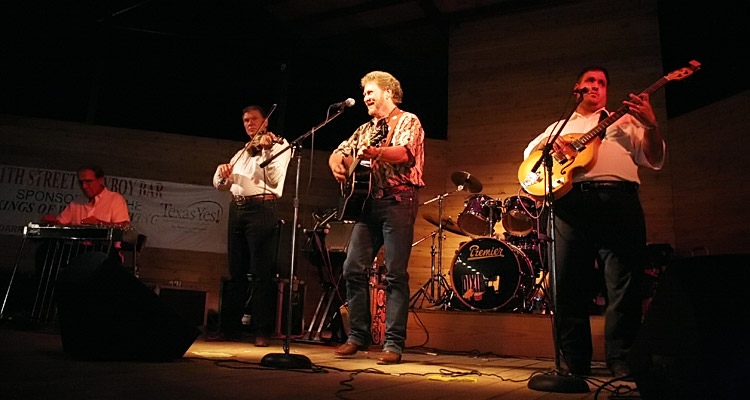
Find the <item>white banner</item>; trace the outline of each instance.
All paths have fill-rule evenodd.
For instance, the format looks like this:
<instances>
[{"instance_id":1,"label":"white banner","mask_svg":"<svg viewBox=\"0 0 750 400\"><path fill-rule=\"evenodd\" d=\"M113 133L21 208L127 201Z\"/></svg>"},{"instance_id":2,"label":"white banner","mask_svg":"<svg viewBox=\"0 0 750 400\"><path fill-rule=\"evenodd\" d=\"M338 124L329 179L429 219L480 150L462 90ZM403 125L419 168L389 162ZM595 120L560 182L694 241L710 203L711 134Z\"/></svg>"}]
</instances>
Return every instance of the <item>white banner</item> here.
<instances>
[{"instance_id":1,"label":"white banner","mask_svg":"<svg viewBox=\"0 0 750 400\"><path fill-rule=\"evenodd\" d=\"M230 196L227 192L219 192L212 186L202 186L110 176L105 178L107 188L123 195L127 202L133 227L140 233L147 235L147 247L226 253L227 215ZM57 215L72 201L83 194L78 184L76 172L0 165L0 234L21 236L24 226L31 222L38 223L43 215L49 213Z\"/></svg>"}]
</instances>

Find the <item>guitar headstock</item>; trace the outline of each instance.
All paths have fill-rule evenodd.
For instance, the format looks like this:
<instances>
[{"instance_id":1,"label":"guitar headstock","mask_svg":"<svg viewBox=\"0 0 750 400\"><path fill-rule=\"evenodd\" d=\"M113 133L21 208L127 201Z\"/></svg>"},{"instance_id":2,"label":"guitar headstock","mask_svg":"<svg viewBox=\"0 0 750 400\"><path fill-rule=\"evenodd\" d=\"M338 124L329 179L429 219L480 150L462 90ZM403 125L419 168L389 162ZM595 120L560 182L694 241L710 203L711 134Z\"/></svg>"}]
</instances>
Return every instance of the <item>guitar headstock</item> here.
<instances>
[{"instance_id":1,"label":"guitar headstock","mask_svg":"<svg viewBox=\"0 0 750 400\"><path fill-rule=\"evenodd\" d=\"M671 81L674 80L681 80L686 78L692 75L696 71L700 69L701 64L695 60L689 61L689 67L682 68L669 73L665 78Z\"/></svg>"}]
</instances>

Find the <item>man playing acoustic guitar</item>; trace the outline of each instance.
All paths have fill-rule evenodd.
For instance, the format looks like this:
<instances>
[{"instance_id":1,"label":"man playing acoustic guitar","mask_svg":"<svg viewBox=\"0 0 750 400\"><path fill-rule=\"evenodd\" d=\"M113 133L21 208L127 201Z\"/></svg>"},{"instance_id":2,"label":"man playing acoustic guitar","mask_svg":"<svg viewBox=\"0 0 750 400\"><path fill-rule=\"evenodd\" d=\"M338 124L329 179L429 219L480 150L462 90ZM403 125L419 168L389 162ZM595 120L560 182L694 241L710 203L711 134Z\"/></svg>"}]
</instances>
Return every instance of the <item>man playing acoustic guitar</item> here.
<instances>
[{"instance_id":1,"label":"man playing acoustic guitar","mask_svg":"<svg viewBox=\"0 0 750 400\"><path fill-rule=\"evenodd\" d=\"M608 298L605 320L605 356L608 367L617 378L629 375L627 356L641 322L641 311L638 276L643 267L646 244L645 220L638 194L639 178L637 169L641 166L659 170L664 163L665 145L646 92L623 101L625 109L620 117L613 115L610 127L602 129L603 140L589 143L587 150L594 153L586 157L581 151L581 157L591 161L583 167L570 172L572 186L555 198L555 240L557 283L557 309L555 315L558 343L567 372L577 375L589 375L592 350L589 317L591 273L596 261L603 270ZM609 73L602 67L589 67L580 72L574 91L581 101L553 147L556 153L568 154L570 149L564 149L571 141L565 134L589 132L604 122L608 114L606 108ZM547 141L561 127L562 121L551 125L528 145L523 158L528 159L531 153L544 147Z\"/></svg>"},{"instance_id":2,"label":"man playing acoustic guitar","mask_svg":"<svg viewBox=\"0 0 750 400\"><path fill-rule=\"evenodd\" d=\"M372 341L368 272L381 246L385 246L386 286L386 329L383 350L379 358L380 363L399 363L405 346L409 299L409 276L407 270L418 204L418 189L424 186L422 175L424 159L424 131L416 115L400 110L396 105L402 102L403 93L399 81L387 72L372 71L361 79L364 102L372 119L359 127L350 138L341 143L328 159L333 176L342 184L342 196L348 195L343 188L348 179L349 164L356 159L369 161L372 179L363 179L368 189L363 202L342 202L342 204L357 204L355 223L343 269L343 276L346 282L351 332L346 343L336 349L336 355L350 356L368 348ZM372 139L382 134L383 129L388 130L381 147L377 146L381 141Z\"/></svg>"}]
</instances>

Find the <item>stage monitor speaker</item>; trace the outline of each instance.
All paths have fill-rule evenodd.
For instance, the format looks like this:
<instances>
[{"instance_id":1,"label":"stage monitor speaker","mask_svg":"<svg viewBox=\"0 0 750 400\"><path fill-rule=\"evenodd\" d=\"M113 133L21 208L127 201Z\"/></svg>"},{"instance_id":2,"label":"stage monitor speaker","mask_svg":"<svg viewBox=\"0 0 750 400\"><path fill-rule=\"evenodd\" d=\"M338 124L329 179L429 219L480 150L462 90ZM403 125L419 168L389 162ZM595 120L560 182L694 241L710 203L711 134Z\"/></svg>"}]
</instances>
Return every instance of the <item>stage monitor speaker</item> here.
<instances>
[{"instance_id":1,"label":"stage monitor speaker","mask_svg":"<svg viewBox=\"0 0 750 400\"><path fill-rule=\"evenodd\" d=\"M330 221L325 238L325 244L329 252L339 252L346 253L348 249L350 238L355 224L354 221Z\"/></svg>"},{"instance_id":2,"label":"stage monitor speaker","mask_svg":"<svg viewBox=\"0 0 750 400\"><path fill-rule=\"evenodd\" d=\"M61 338L64 351L75 357L94 360L141 361L166 361L181 358L200 333L199 329L187 322L172 309L162 303L157 295L126 270L119 261L99 252L93 252L74 258L62 272L57 283L57 300Z\"/></svg>"},{"instance_id":3,"label":"stage monitor speaker","mask_svg":"<svg viewBox=\"0 0 750 400\"><path fill-rule=\"evenodd\" d=\"M745 396L744 384L750 380L750 371L747 367L750 346L746 331L750 319L744 309L746 286L750 276L750 255L720 255L696 257L677 260L669 264L662 276L630 354L630 368L643 400L686 399L739 399Z\"/></svg>"}]
</instances>

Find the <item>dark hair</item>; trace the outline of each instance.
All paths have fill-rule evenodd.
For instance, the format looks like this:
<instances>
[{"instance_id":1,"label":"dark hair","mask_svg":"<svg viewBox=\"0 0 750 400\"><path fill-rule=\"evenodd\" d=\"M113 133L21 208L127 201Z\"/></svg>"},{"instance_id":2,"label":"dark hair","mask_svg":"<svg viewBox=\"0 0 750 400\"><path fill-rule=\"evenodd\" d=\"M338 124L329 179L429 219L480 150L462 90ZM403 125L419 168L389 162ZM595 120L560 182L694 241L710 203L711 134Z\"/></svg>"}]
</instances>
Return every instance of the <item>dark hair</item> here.
<instances>
[{"instance_id":1,"label":"dark hair","mask_svg":"<svg viewBox=\"0 0 750 400\"><path fill-rule=\"evenodd\" d=\"M100 178L104 177L104 173L102 168L98 165L94 164L87 164L80 166L78 170L76 171L79 173L82 171L86 170L90 170L94 172L96 178Z\"/></svg>"},{"instance_id":2,"label":"dark hair","mask_svg":"<svg viewBox=\"0 0 750 400\"><path fill-rule=\"evenodd\" d=\"M586 72L593 71L599 71L603 72L607 81L607 86L611 85L610 84L610 78L607 69L601 66L596 65L593 65L586 67L580 71L577 77L576 82L576 83L580 82L581 79Z\"/></svg>"},{"instance_id":3,"label":"dark hair","mask_svg":"<svg viewBox=\"0 0 750 400\"><path fill-rule=\"evenodd\" d=\"M242 117L246 113L254 110L259 112L264 119L267 115L265 111L262 107L255 105L251 105L246 107L242 110Z\"/></svg>"}]
</instances>

